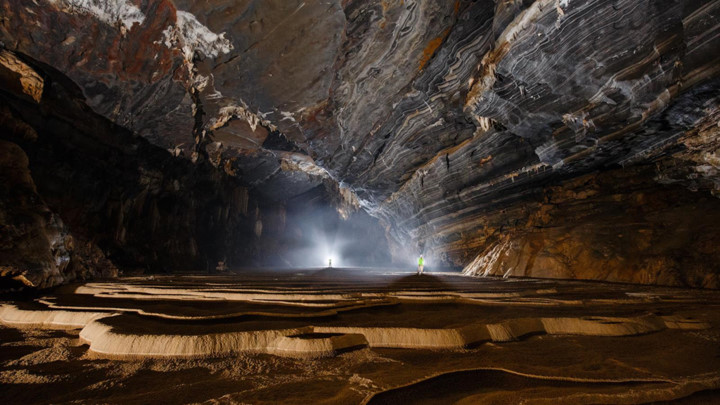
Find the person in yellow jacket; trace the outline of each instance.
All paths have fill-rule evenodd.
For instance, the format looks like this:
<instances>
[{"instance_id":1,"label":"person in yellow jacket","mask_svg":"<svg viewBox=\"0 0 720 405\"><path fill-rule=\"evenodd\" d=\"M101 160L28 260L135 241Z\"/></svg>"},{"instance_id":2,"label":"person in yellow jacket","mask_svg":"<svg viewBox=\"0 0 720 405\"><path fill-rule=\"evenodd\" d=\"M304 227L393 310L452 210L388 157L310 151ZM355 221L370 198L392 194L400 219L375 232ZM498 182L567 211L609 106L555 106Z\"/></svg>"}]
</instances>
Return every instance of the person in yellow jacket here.
<instances>
[{"instance_id":1,"label":"person in yellow jacket","mask_svg":"<svg viewBox=\"0 0 720 405\"><path fill-rule=\"evenodd\" d=\"M420 255L419 259L418 260L418 267L417 274L419 275L423 274L424 266L424 260L423 255Z\"/></svg>"}]
</instances>

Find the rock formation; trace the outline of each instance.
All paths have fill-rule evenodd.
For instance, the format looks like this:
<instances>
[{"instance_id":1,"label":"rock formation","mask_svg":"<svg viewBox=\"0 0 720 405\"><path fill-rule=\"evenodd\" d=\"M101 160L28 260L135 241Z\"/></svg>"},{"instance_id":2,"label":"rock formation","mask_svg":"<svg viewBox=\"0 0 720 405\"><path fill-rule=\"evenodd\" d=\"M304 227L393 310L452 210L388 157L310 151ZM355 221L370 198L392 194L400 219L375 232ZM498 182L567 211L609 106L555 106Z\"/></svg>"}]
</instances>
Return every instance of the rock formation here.
<instances>
[{"instance_id":1,"label":"rock formation","mask_svg":"<svg viewBox=\"0 0 720 405\"><path fill-rule=\"evenodd\" d=\"M716 356L720 321L720 294L715 290L535 279L514 280L468 277L456 272L436 272L419 276L394 269L248 269L237 275L153 275L80 283L44 291L41 298L0 304L0 392L17 403L46 403L49 395L59 401L125 403L159 396L171 402L292 403L499 403L616 404L665 402L716 403L720 381L720 357Z\"/></svg>"},{"instance_id":2,"label":"rock formation","mask_svg":"<svg viewBox=\"0 0 720 405\"><path fill-rule=\"evenodd\" d=\"M595 286L588 284L578 287L584 293L598 292L601 298L581 300L569 298L580 293L571 287L561 290L526 280L517 288L503 286L494 294L483 290L489 284L455 274L443 274L440 285L432 285L437 276L418 277L368 273L364 270L354 269L325 274L321 271L295 271L279 282L271 277L245 274L241 285L236 277L194 277L161 276L151 279L136 278L122 282L85 284L30 303L0 305L0 324L17 328L76 330L94 356L114 359L153 358L198 358L243 353L265 353L294 357L331 357L342 351L364 348L463 349L484 342L511 342L536 334L602 336L630 336L660 332L667 329L704 330L711 328L711 322L675 314L660 316L637 309L673 299L696 305L701 300L712 306L718 301L711 294L690 290L668 297L663 289L649 290L644 286ZM609 302L617 306L611 311L638 311L630 316L601 315ZM434 306L445 307L450 315L443 317L428 316ZM472 315L494 310L495 315L478 319ZM488 303L513 309L505 314ZM457 311L470 320L458 323ZM527 305L543 301L544 309ZM564 316L557 316L558 306L564 307ZM302 290L292 291L298 284L305 285ZM497 279L495 288L505 283ZM647 300L648 293L656 300Z\"/></svg>"},{"instance_id":3,"label":"rock formation","mask_svg":"<svg viewBox=\"0 0 720 405\"><path fill-rule=\"evenodd\" d=\"M719 155L720 5L716 1L544 0L526 1L410 0L288 1L86 0L0 0L0 70L4 147L14 156L2 162L17 172L4 182L23 180L27 194L3 197L5 219L12 210L33 210L32 226L65 235L122 268L213 269L220 259L235 264L256 264L269 249L282 251L274 236L285 233L288 208L320 198L346 216L359 207L382 222L396 264L407 265L410 258L423 251L432 265L465 267L468 274L573 278L718 288L719 196ZM42 237L43 258L27 259L37 264L61 256L52 237ZM4 219L3 249L24 236L8 237L12 221ZM17 275L26 271L3 259L3 273ZM7 202L13 197L27 200L25 205ZM53 273L59 264L39 266ZM18 145L30 160L25 165Z\"/></svg>"}]
</instances>

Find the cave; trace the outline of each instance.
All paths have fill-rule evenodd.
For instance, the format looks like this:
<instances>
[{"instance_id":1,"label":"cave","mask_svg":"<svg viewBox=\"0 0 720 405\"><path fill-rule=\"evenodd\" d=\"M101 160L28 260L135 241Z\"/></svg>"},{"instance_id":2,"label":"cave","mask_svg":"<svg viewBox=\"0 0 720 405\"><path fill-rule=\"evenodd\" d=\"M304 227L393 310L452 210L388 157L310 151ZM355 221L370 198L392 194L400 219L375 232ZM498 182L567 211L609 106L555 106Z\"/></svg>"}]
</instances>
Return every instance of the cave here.
<instances>
[{"instance_id":1,"label":"cave","mask_svg":"<svg viewBox=\"0 0 720 405\"><path fill-rule=\"evenodd\" d=\"M704 0L0 0L0 395L6 403L288 403L361 404L402 403L563 404L720 403L720 85L720 1Z\"/></svg>"}]
</instances>

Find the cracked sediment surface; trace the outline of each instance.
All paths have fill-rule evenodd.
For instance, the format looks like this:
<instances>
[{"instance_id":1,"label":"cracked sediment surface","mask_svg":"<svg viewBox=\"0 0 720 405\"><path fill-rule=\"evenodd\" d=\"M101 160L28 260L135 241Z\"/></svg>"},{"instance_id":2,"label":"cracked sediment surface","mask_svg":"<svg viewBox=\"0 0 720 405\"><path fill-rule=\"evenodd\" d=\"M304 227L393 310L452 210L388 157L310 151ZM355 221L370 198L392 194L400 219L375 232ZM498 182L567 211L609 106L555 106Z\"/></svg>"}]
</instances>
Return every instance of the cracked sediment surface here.
<instances>
[{"instance_id":1,"label":"cracked sediment surface","mask_svg":"<svg viewBox=\"0 0 720 405\"><path fill-rule=\"evenodd\" d=\"M52 382L60 394L52 402L79 400L107 402L132 402L172 380L176 386L165 398L174 402L200 402L210 400L259 403L283 402L372 403L431 401L511 403L646 402L683 398L700 404L720 388L716 345L720 337L719 297L717 292L660 287L523 279L471 278L454 272L419 275L388 270L349 269L277 270L276 274L250 273L214 277L198 276L141 277L66 286L33 301L5 303L0 311L2 393L31 404L45 401L38 394L23 388L28 383Z\"/></svg>"}]
</instances>

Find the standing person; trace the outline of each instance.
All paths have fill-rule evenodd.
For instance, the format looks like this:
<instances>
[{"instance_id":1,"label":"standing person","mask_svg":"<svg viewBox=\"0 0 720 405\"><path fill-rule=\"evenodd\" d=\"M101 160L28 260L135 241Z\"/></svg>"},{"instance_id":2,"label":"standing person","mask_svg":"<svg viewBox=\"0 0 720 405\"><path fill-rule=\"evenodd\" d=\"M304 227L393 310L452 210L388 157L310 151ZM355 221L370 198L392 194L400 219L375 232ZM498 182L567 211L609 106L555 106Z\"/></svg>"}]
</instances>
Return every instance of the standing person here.
<instances>
[{"instance_id":1,"label":"standing person","mask_svg":"<svg viewBox=\"0 0 720 405\"><path fill-rule=\"evenodd\" d=\"M419 259L418 260L418 267L417 274L419 275L423 274L424 264L424 260L423 255L420 255Z\"/></svg>"}]
</instances>

